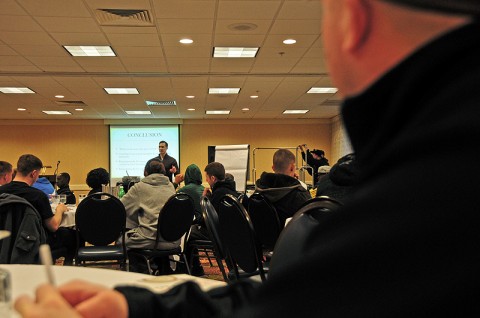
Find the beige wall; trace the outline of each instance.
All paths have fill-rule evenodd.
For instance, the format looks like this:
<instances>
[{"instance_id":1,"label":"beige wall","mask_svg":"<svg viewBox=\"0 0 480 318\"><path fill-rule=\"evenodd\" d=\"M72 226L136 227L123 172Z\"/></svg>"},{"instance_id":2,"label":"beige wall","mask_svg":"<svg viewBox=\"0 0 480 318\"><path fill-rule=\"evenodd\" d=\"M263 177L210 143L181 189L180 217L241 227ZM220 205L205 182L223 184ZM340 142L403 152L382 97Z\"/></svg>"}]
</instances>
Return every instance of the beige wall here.
<instances>
[{"instance_id":1,"label":"beige wall","mask_svg":"<svg viewBox=\"0 0 480 318\"><path fill-rule=\"evenodd\" d=\"M74 190L89 189L85 184L86 174L92 169L98 167L108 168L109 143L108 138L108 126L101 120L56 120L20 121L10 120L3 122L0 126L0 139L1 151L0 160L10 161L15 167L18 158L21 154L30 153L37 155L45 165L53 167L47 170L45 174L53 174L57 161L61 160L59 172L66 171L72 176L71 185ZM324 150L328 159L339 159L332 158L331 142L332 136L330 120L184 120L181 126L181 146L180 153L181 167L183 171L190 163L196 163L202 170L207 163L207 145L250 144L251 154L250 168L253 168L252 152L254 148L275 147L295 147L301 143L306 143L311 148L320 148ZM272 155L274 150L257 150L255 163L258 175L265 170L270 172ZM152 152L152 157L158 153L156 147Z\"/></svg>"}]
</instances>

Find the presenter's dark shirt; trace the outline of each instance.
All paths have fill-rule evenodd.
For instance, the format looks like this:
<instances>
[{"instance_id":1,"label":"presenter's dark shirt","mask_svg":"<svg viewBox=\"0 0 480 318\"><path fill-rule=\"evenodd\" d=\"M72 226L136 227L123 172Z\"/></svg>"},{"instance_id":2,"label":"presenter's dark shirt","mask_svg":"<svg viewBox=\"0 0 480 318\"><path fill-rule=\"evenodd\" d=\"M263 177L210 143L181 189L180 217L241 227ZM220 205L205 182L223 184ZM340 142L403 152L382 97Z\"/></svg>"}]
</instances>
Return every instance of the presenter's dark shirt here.
<instances>
[{"instance_id":1,"label":"presenter's dark shirt","mask_svg":"<svg viewBox=\"0 0 480 318\"><path fill-rule=\"evenodd\" d=\"M153 159L158 160L164 164L166 171L166 175L169 179L170 181L174 181L172 178L173 174L169 171L173 166L175 166L177 170L175 174L181 173L177 162L176 159L166 154L165 155L163 159L161 158L160 153L158 156L151 159L147 162L146 167Z\"/></svg>"},{"instance_id":2,"label":"presenter's dark shirt","mask_svg":"<svg viewBox=\"0 0 480 318\"><path fill-rule=\"evenodd\" d=\"M39 213L42 219L43 220L48 219L54 216L48 199L44 192L32 187L25 183L20 181L13 181L0 187L0 194L5 193L16 195L25 199L32 204Z\"/></svg>"}]
</instances>

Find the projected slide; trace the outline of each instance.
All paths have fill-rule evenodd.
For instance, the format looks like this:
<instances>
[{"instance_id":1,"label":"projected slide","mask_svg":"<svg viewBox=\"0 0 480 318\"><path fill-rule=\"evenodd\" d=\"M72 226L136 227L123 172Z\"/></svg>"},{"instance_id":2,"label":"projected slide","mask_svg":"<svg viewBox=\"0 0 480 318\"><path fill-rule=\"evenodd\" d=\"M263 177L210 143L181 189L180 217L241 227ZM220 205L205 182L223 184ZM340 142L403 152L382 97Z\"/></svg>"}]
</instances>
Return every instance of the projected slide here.
<instances>
[{"instance_id":1,"label":"projected slide","mask_svg":"<svg viewBox=\"0 0 480 318\"><path fill-rule=\"evenodd\" d=\"M121 181L122 177L127 175L143 177L144 168L147 161L159 154L158 145L161 140L168 141L168 154L176 159L180 167L179 152L179 125L159 125L157 126L110 126L110 167L111 185L115 185L117 181Z\"/></svg>"}]
</instances>

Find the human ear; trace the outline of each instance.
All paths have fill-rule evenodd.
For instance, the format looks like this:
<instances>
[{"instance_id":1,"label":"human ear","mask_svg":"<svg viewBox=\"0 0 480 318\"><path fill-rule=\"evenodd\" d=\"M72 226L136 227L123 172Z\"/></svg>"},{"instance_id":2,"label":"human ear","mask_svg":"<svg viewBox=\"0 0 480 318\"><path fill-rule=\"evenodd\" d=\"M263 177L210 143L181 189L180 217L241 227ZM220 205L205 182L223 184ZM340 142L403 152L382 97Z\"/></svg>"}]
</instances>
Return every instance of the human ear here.
<instances>
[{"instance_id":1,"label":"human ear","mask_svg":"<svg viewBox=\"0 0 480 318\"><path fill-rule=\"evenodd\" d=\"M372 13L371 5L365 0L345 0L345 15L344 28L345 34L343 44L343 49L349 52L354 52L360 49L368 38L370 32Z\"/></svg>"}]
</instances>

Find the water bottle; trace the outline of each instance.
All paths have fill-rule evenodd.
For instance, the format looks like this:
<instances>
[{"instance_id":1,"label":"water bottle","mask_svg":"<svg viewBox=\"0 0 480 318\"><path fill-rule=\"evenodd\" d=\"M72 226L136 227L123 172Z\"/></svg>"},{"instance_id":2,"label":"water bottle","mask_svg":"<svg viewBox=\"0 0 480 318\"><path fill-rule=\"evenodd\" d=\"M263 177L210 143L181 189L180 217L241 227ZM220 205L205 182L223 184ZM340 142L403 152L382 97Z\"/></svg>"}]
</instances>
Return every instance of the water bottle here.
<instances>
[{"instance_id":1,"label":"water bottle","mask_svg":"<svg viewBox=\"0 0 480 318\"><path fill-rule=\"evenodd\" d=\"M120 185L118 193L118 198L121 199L125 194L124 189L122 185Z\"/></svg>"}]
</instances>

